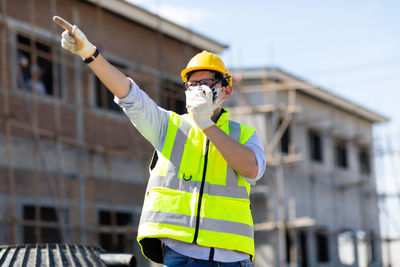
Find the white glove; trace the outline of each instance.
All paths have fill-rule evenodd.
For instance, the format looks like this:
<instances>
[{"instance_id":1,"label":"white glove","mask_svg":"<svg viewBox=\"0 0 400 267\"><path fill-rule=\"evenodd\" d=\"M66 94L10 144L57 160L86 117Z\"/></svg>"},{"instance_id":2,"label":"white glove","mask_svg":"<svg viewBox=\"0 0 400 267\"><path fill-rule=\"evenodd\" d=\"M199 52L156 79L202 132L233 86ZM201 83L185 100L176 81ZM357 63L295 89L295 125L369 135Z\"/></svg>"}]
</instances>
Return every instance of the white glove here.
<instances>
[{"instance_id":1,"label":"white glove","mask_svg":"<svg viewBox=\"0 0 400 267\"><path fill-rule=\"evenodd\" d=\"M57 16L53 16L53 21L60 25L60 26L66 30L62 34L61 46L65 49L71 52L80 56L84 59L86 59L92 56L96 50L95 46L89 42L85 35L76 25L72 25L68 22L62 18Z\"/></svg>"},{"instance_id":2,"label":"white glove","mask_svg":"<svg viewBox=\"0 0 400 267\"><path fill-rule=\"evenodd\" d=\"M197 126L203 131L215 124L211 119L214 111L213 96L212 90L207 86L203 85L197 87L190 90L185 91L186 97L186 106L189 114L193 119Z\"/></svg>"}]
</instances>

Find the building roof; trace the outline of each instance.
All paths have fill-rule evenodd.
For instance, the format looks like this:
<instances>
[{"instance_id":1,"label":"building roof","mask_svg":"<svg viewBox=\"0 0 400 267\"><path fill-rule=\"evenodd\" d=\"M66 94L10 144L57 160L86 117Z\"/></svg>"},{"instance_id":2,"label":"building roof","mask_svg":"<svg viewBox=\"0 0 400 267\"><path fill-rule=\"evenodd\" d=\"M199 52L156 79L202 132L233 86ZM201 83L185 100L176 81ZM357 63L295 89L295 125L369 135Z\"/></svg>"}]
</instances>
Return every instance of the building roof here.
<instances>
[{"instance_id":1,"label":"building roof","mask_svg":"<svg viewBox=\"0 0 400 267\"><path fill-rule=\"evenodd\" d=\"M353 114L373 123L380 122L389 122L388 118L362 106L344 98L334 94L331 92L318 86L314 85L279 68L262 67L260 68L255 68L233 69L230 70L233 77L239 77L244 80L265 80L273 78L272 80L277 80L277 82L272 84L279 89L287 90L292 88L298 90L298 91L334 106L337 108Z\"/></svg>"},{"instance_id":2,"label":"building roof","mask_svg":"<svg viewBox=\"0 0 400 267\"><path fill-rule=\"evenodd\" d=\"M124 0L83 0L85 1L101 7L109 11L117 14L125 18L150 28L156 31L160 31L161 33L198 48L207 50L214 53L220 53L229 46L218 42L170 21L131 3Z\"/></svg>"}]
</instances>

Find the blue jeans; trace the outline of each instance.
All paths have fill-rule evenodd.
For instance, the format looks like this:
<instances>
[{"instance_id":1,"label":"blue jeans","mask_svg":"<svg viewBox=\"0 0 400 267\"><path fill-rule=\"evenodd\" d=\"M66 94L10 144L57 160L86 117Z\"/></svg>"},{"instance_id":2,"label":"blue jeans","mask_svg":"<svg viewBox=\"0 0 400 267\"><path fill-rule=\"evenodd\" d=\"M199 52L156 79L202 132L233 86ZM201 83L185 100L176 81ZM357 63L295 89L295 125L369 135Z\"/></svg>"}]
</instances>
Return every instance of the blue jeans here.
<instances>
[{"instance_id":1,"label":"blue jeans","mask_svg":"<svg viewBox=\"0 0 400 267\"><path fill-rule=\"evenodd\" d=\"M168 247L164 247L164 267L252 267L252 263L251 263L250 259L245 260L237 262L232 262L228 263L196 259L182 255L176 252Z\"/></svg>"}]
</instances>

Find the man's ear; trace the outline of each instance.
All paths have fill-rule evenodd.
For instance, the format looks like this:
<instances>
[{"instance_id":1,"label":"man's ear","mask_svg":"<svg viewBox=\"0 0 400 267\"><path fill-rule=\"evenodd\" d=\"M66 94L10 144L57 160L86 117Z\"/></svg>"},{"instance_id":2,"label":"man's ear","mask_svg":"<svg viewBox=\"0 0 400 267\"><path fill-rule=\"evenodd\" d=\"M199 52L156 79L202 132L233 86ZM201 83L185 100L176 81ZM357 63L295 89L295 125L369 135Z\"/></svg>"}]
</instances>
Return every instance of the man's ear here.
<instances>
[{"instance_id":1,"label":"man's ear","mask_svg":"<svg viewBox=\"0 0 400 267\"><path fill-rule=\"evenodd\" d=\"M225 94L223 99L225 100L225 99L229 98L232 93L233 89L230 85L229 85L225 87L224 90Z\"/></svg>"}]
</instances>

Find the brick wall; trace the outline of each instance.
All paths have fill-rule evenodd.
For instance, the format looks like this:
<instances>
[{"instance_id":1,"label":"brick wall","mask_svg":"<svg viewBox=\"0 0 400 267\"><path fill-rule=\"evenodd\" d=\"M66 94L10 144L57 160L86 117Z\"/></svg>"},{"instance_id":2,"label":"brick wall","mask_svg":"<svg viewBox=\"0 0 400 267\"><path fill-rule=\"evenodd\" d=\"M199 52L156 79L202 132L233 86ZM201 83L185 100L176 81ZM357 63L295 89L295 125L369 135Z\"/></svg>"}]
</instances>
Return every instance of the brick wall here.
<instances>
[{"instance_id":1,"label":"brick wall","mask_svg":"<svg viewBox=\"0 0 400 267\"><path fill-rule=\"evenodd\" d=\"M9 88L8 102L10 107L10 119L17 124L12 127L13 143L14 155L28 158L19 159L13 169L18 208L21 204L20 199L33 199L36 194L41 198L57 200L59 178L64 182L66 201L72 203L69 210L77 212L77 196L87 201L86 205L110 205L118 207L141 207L148 173L147 168L153 149L123 114L101 110L96 105L93 73L83 63L76 65L76 57L61 49L58 41L53 43L47 39L46 41L56 56L50 58L59 63L57 53L62 55L62 71L60 88L63 96L57 99L51 96L33 98L31 93L11 86L17 83L11 79L17 74L11 72L18 70L16 48L9 43L6 50L7 62L7 81L1 80L6 76L0 75L0 130L4 135L4 85ZM54 0L55 6L51 6L52 1L46 0L14 0L7 2L7 15L19 24L27 28L31 27L47 34L54 34L59 40L62 29L52 23L52 16L58 15L78 25L93 43L105 54L120 58L134 66L142 65L146 67L129 67L123 72L135 79L145 92L157 102L162 103L164 99L157 99L160 95L157 75L158 71L169 76L180 77L180 72L194 54L200 51L180 41L157 32L86 2L77 0ZM40 140L55 147L47 147L48 152L55 153L57 133L61 138L63 147L70 146L67 162L63 162L63 174L56 175L52 165L52 172L46 173L41 166L35 171L35 156L31 130L32 118L36 119ZM126 153L123 160L111 154L111 160L115 166L125 166L120 173L123 177L109 177L106 171L97 177L91 177L87 159L83 158L85 154L98 153L98 157L104 149L118 150ZM0 171L0 196L9 197L10 183L7 162L4 158ZM0 240L14 242L11 235L6 235L10 226L5 224L0 232ZM16 38L22 28L10 27L7 34ZM0 205L0 210L13 210L11 199ZM82 223L77 214L73 214L74 222ZM7 144L3 142L0 147L5 154ZM26 38L32 38L32 34L21 31ZM84 188L78 188L80 179L84 181ZM21 146L26 146L27 153L21 153ZM19 138L26 138L26 142L18 143ZM126 170L132 165L132 175ZM93 218L88 218L82 221L93 222ZM79 146L82 142L87 143L86 147ZM101 149L93 153L92 148ZM89 181L92 188L87 188ZM7 211L5 216L12 216Z\"/></svg>"}]
</instances>

